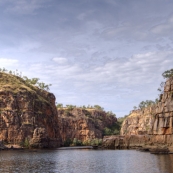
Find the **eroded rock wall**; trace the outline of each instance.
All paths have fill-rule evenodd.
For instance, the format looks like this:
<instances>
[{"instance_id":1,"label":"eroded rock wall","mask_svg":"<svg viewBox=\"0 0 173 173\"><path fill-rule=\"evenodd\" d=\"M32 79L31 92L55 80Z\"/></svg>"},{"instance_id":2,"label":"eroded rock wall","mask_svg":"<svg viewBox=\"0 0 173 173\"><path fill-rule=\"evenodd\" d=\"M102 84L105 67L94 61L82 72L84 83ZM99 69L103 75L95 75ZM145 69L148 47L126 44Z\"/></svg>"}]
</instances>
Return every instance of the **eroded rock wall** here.
<instances>
[{"instance_id":1,"label":"eroded rock wall","mask_svg":"<svg viewBox=\"0 0 173 173\"><path fill-rule=\"evenodd\" d=\"M75 138L83 142L89 140L95 139L96 138L101 139L103 136L103 131L105 127L109 127L113 125L117 122L117 120L115 116L107 115L104 111L92 110L87 110L78 108L74 108L73 110L58 109L59 127L60 134L62 141L62 146L64 141L71 139L72 140Z\"/></svg>"},{"instance_id":2,"label":"eroded rock wall","mask_svg":"<svg viewBox=\"0 0 173 173\"><path fill-rule=\"evenodd\" d=\"M59 136L58 125L57 110L55 104L55 96L52 94L33 86L27 86L25 82L21 78L3 73L0 73L0 133L0 140L5 143L12 144L17 144L23 146L29 145L28 146L37 148L58 147L59 145ZM5 81L4 83L1 81Z\"/></svg>"}]
</instances>

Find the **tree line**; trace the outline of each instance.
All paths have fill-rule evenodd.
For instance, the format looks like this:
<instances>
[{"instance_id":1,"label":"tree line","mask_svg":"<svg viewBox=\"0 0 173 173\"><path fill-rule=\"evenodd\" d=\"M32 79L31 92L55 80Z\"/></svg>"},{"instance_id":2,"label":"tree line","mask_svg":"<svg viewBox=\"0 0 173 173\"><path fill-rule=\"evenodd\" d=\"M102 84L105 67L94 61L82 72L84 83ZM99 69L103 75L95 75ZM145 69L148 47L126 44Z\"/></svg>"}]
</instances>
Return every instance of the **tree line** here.
<instances>
[{"instance_id":1,"label":"tree line","mask_svg":"<svg viewBox=\"0 0 173 173\"><path fill-rule=\"evenodd\" d=\"M93 105L95 106L90 105L86 106L85 105L81 106L71 105L62 106L64 105L62 103L58 103L56 106L58 107L56 108L71 108L71 109L75 108L88 109L96 109L102 111L104 111L104 108L98 105Z\"/></svg>"},{"instance_id":2,"label":"tree line","mask_svg":"<svg viewBox=\"0 0 173 173\"><path fill-rule=\"evenodd\" d=\"M104 108L99 105L93 105L95 106L90 105L86 106L85 105L81 106L71 105L65 105L65 107L62 103L58 103L57 105L56 103L56 107L60 109L63 109L64 108L69 110L70 111L74 109L74 108L87 109L92 109L100 111L104 111ZM108 112L104 112L109 116L109 115L112 116L116 116L116 114L115 114L111 111L106 111Z\"/></svg>"}]
</instances>

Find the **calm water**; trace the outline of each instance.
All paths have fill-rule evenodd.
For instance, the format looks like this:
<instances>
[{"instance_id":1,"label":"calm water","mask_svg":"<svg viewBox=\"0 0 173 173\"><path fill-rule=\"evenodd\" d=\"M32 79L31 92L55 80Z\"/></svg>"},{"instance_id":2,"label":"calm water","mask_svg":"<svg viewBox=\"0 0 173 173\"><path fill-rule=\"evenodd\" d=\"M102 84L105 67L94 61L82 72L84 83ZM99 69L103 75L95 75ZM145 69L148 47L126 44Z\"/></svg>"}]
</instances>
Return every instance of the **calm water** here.
<instances>
[{"instance_id":1,"label":"calm water","mask_svg":"<svg viewBox=\"0 0 173 173\"><path fill-rule=\"evenodd\" d=\"M76 150L47 150L34 152L24 151L0 151L0 172L3 173L19 173L19 172L23 173L27 172L40 173L86 173L173 173L173 155L153 155L149 153L140 152L133 150L80 150L74 149Z\"/></svg>"}]
</instances>

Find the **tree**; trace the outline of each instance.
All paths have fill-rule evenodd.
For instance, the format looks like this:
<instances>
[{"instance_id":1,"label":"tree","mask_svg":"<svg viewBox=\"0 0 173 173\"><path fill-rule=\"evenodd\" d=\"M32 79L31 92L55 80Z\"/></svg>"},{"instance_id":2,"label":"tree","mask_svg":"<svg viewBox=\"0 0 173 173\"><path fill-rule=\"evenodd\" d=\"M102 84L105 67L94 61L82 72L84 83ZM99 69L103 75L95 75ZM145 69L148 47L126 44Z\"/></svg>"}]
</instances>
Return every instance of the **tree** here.
<instances>
[{"instance_id":1,"label":"tree","mask_svg":"<svg viewBox=\"0 0 173 173\"><path fill-rule=\"evenodd\" d=\"M63 108L63 104L59 103L59 105L58 103L56 107L59 108Z\"/></svg>"},{"instance_id":2,"label":"tree","mask_svg":"<svg viewBox=\"0 0 173 173\"><path fill-rule=\"evenodd\" d=\"M141 101L139 105L140 110L141 109L145 107L145 102L143 101Z\"/></svg>"},{"instance_id":3,"label":"tree","mask_svg":"<svg viewBox=\"0 0 173 173\"><path fill-rule=\"evenodd\" d=\"M138 107L134 106L133 109L136 110L137 108Z\"/></svg>"},{"instance_id":4,"label":"tree","mask_svg":"<svg viewBox=\"0 0 173 173\"><path fill-rule=\"evenodd\" d=\"M38 81L41 79L37 78L32 78L30 81L31 84L34 85L38 84Z\"/></svg>"},{"instance_id":5,"label":"tree","mask_svg":"<svg viewBox=\"0 0 173 173\"><path fill-rule=\"evenodd\" d=\"M115 116L116 118L116 113L115 115L112 111L108 111L107 113L106 111L106 115L111 116Z\"/></svg>"},{"instance_id":6,"label":"tree","mask_svg":"<svg viewBox=\"0 0 173 173\"><path fill-rule=\"evenodd\" d=\"M103 111L105 109L103 108L102 107L98 105L94 105L94 107L95 109Z\"/></svg>"},{"instance_id":7,"label":"tree","mask_svg":"<svg viewBox=\"0 0 173 173\"><path fill-rule=\"evenodd\" d=\"M156 104L157 98L156 101L149 100L143 101L141 101L138 107L140 108L140 109L151 106L155 104ZM134 105L134 110L136 110L138 108L135 106Z\"/></svg>"},{"instance_id":8,"label":"tree","mask_svg":"<svg viewBox=\"0 0 173 173\"><path fill-rule=\"evenodd\" d=\"M40 89L41 89L49 91L51 89L48 87L52 85L50 84L46 84L42 82L38 83L37 84Z\"/></svg>"},{"instance_id":9,"label":"tree","mask_svg":"<svg viewBox=\"0 0 173 173\"><path fill-rule=\"evenodd\" d=\"M173 69L171 69L166 71L161 75L165 78L168 78L173 77Z\"/></svg>"}]
</instances>

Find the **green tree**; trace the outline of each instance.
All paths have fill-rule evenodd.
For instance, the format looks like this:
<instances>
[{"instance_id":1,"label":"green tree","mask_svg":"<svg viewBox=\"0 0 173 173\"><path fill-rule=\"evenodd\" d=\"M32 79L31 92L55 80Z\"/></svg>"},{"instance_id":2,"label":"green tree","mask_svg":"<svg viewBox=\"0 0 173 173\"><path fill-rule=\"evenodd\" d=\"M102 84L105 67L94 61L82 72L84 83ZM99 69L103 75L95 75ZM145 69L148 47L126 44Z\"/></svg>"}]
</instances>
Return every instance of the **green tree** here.
<instances>
[{"instance_id":1,"label":"green tree","mask_svg":"<svg viewBox=\"0 0 173 173\"><path fill-rule=\"evenodd\" d=\"M94 108L98 110L103 111L104 109L104 108L98 105L94 105Z\"/></svg>"},{"instance_id":2,"label":"green tree","mask_svg":"<svg viewBox=\"0 0 173 173\"><path fill-rule=\"evenodd\" d=\"M136 110L137 108L138 107L134 106L133 109Z\"/></svg>"},{"instance_id":3,"label":"green tree","mask_svg":"<svg viewBox=\"0 0 173 173\"><path fill-rule=\"evenodd\" d=\"M166 71L161 75L165 78L168 78L173 77L173 69L171 69Z\"/></svg>"},{"instance_id":4,"label":"green tree","mask_svg":"<svg viewBox=\"0 0 173 173\"><path fill-rule=\"evenodd\" d=\"M40 79L38 78L32 78L30 81L30 82L32 85L36 85Z\"/></svg>"},{"instance_id":5,"label":"green tree","mask_svg":"<svg viewBox=\"0 0 173 173\"><path fill-rule=\"evenodd\" d=\"M63 108L63 104L61 103L60 103L55 106L58 108Z\"/></svg>"}]
</instances>

